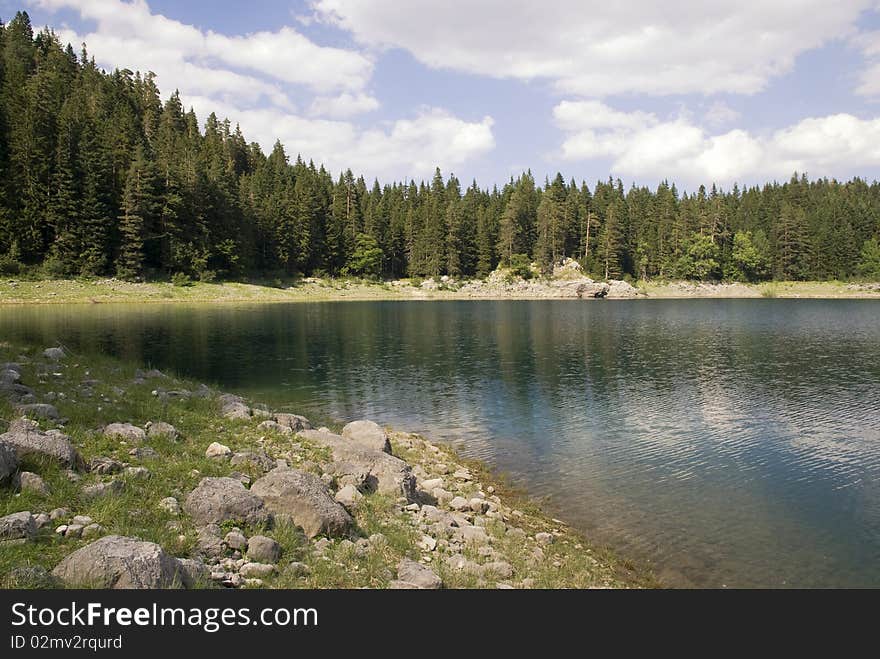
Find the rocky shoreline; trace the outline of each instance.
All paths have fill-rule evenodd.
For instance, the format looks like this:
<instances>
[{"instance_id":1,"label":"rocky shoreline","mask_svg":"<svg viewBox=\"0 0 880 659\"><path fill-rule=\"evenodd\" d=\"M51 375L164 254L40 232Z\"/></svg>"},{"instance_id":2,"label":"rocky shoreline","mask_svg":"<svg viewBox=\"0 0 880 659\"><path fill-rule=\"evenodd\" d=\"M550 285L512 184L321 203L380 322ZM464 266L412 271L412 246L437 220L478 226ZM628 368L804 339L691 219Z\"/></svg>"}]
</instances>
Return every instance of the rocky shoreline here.
<instances>
[{"instance_id":1,"label":"rocky shoreline","mask_svg":"<svg viewBox=\"0 0 880 659\"><path fill-rule=\"evenodd\" d=\"M327 427L314 428L306 417L253 404L236 395L218 393L204 385L177 380L155 370L132 370L110 359L86 363L59 346L30 354L4 344L8 361L0 363L0 416L9 421L0 438L0 538L4 550L0 573L6 587L191 588L297 588L306 587L437 588L628 587L654 584L624 561L595 548L559 520L549 518L528 501L510 493L482 465L466 464L450 449L416 435L387 430L368 420L353 421L335 432Z\"/></svg>"}]
</instances>

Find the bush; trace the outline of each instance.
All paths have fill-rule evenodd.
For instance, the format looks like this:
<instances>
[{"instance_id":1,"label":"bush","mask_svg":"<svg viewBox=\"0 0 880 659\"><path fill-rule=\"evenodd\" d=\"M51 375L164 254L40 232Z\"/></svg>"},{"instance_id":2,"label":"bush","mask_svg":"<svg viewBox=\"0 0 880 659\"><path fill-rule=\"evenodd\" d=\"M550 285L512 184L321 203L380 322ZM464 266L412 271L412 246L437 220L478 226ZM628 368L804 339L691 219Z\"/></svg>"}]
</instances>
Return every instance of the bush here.
<instances>
[{"instance_id":1,"label":"bush","mask_svg":"<svg viewBox=\"0 0 880 659\"><path fill-rule=\"evenodd\" d=\"M187 287L192 285L193 283L190 277L186 274L181 272L176 272L172 277L172 284L177 287Z\"/></svg>"},{"instance_id":2,"label":"bush","mask_svg":"<svg viewBox=\"0 0 880 659\"><path fill-rule=\"evenodd\" d=\"M531 267L531 262L527 254L515 254L511 256L509 266L512 275L520 277L523 279L527 280L532 278L533 274Z\"/></svg>"},{"instance_id":3,"label":"bush","mask_svg":"<svg viewBox=\"0 0 880 659\"><path fill-rule=\"evenodd\" d=\"M45 257L41 267L43 274L48 278L60 278L65 277L71 273L65 265L62 260L55 255L51 253Z\"/></svg>"},{"instance_id":4,"label":"bush","mask_svg":"<svg viewBox=\"0 0 880 659\"><path fill-rule=\"evenodd\" d=\"M211 283L215 281L217 277L217 273L214 271L205 269L199 272L199 281L203 283Z\"/></svg>"},{"instance_id":5,"label":"bush","mask_svg":"<svg viewBox=\"0 0 880 659\"><path fill-rule=\"evenodd\" d=\"M7 254L0 256L0 274L9 275L18 275L23 271L24 267L22 263L16 259L13 255Z\"/></svg>"}]
</instances>

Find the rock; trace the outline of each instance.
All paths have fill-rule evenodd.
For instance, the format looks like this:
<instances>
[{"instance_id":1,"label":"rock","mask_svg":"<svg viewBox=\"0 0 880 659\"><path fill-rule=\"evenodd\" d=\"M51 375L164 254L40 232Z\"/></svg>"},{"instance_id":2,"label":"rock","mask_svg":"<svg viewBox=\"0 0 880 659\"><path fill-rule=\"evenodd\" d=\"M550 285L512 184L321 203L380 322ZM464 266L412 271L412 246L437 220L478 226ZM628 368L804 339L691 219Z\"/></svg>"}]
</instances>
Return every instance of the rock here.
<instances>
[{"instance_id":1,"label":"rock","mask_svg":"<svg viewBox=\"0 0 880 659\"><path fill-rule=\"evenodd\" d=\"M309 566L301 562L290 562L284 569L284 574L295 578L298 578L308 576L311 572Z\"/></svg>"},{"instance_id":2,"label":"rock","mask_svg":"<svg viewBox=\"0 0 880 659\"><path fill-rule=\"evenodd\" d=\"M453 473L453 477L459 480L467 482L472 480L472 476L469 470L465 468L462 468L457 470Z\"/></svg>"},{"instance_id":3,"label":"rock","mask_svg":"<svg viewBox=\"0 0 880 659\"><path fill-rule=\"evenodd\" d=\"M182 586L185 578L183 568L177 559L165 553L159 545L124 536L112 535L100 539L74 552L61 561L53 571L53 575L65 583L68 587L116 589L162 589Z\"/></svg>"},{"instance_id":4,"label":"rock","mask_svg":"<svg viewBox=\"0 0 880 659\"><path fill-rule=\"evenodd\" d=\"M137 447L130 450L129 455L137 459L147 460L156 459L160 456L152 447L147 446L145 447Z\"/></svg>"},{"instance_id":5,"label":"rock","mask_svg":"<svg viewBox=\"0 0 880 659\"><path fill-rule=\"evenodd\" d=\"M433 497L440 503L451 502L455 497L452 493L442 488L435 488L432 492Z\"/></svg>"},{"instance_id":6,"label":"rock","mask_svg":"<svg viewBox=\"0 0 880 659\"><path fill-rule=\"evenodd\" d=\"M244 564L240 569L239 574L244 578L257 578L262 579L273 575L276 571L275 565L252 562Z\"/></svg>"},{"instance_id":7,"label":"rock","mask_svg":"<svg viewBox=\"0 0 880 659\"><path fill-rule=\"evenodd\" d=\"M34 517L35 524L38 529L45 527L51 521L49 515L45 513L40 513Z\"/></svg>"},{"instance_id":8,"label":"rock","mask_svg":"<svg viewBox=\"0 0 880 659\"><path fill-rule=\"evenodd\" d=\"M55 533L60 535L63 536L65 535L69 525L63 524L55 528Z\"/></svg>"},{"instance_id":9,"label":"rock","mask_svg":"<svg viewBox=\"0 0 880 659\"><path fill-rule=\"evenodd\" d=\"M175 516L180 514L181 510L179 502L176 498L172 497L168 497L161 499L158 505L160 509L165 511Z\"/></svg>"},{"instance_id":10,"label":"rock","mask_svg":"<svg viewBox=\"0 0 880 659\"><path fill-rule=\"evenodd\" d=\"M247 558L253 562L262 563L275 563L281 558L281 547L274 539L261 535L255 535L248 540L247 547Z\"/></svg>"},{"instance_id":11,"label":"rock","mask_svg":"<svg viewBox=\"0 0 880 659\"><path fill-rule=\"evenodd\" d=\"M3 368L0 372L0 384L14 384L20 382L21 378L21 375L19 371L8 368Z\"/></svg>"},{"instance_id":12,"label":"rock","mask_svg":"<svg viewBox=\"0 0 880 659\"><path fill-rule=\"evenodd\" d=\"M144 430L129 423L111 423L105 427L103 433L106 437L123 440L130 443L139 444L146 440L146 434Z\"/></svg>"},{"instance_id":13,"label":"rock","mask_svg":"<svg viewBox=\"0 0 880 659\"><path fill-rule=\"evenodd\" d=\"M151 476L151 472L147 468L140 466L134 466L125 468L125 476L133 480L148 480Z\"/></svg>"},{"instance_id":14,"label":"rock","mask_svg":"<svg viewBox=\"0 0 880 659\"><path fill-rule=\"evenodd\" d=\"M217 442L212 442L206 450L205 455L207 458L218 459L224 459L232 455L232 451L229 447Z\"/></svg>"},{"instance_id":15,"label":"rock","mask_svg":"<svg viewBox=\"0 0 880 659\"><path fill-rule=\"evenodd\" d=\"M434 490L438 488L443 488L444 483L442 478L437 478L425 480L420 482L420 488L424 491L430 493Z\"/></svg>"},{"instance_id":16,"label":"rock","mask_svg":"<svg viewBox=\"0 0 880 659\"><path fill-rule=\"evenodd\" d=\"M50 492L48 487L42 477L32 472L24 471L19 474L19 485L22 492L29 492L44 496L48 496Z\"/></svg>"},{"instance_id":17,"label":"rock","mask_svg":"<svg viewBox=\"0 0 880 659\"><path fill-rule=\"evenodd\" d=\"M251 419L251 409L246 405L241 397L230 394L223 394L218 397L221 404L221 414L225 417L231 419Z\"/></svg>"},{"instance_id":18,"label":"rock","mask_svg":"<svg viewBox=\"0 0 880 659\"><path fill-rule=\"evenodd\" d=\"M152 439L157 438L169 438L176 441L180 435L179 431L172 425L168 423L159 421L161 422L149 422L146 426L147 436Z\"/></svg>"},{"instance_id":19,"label":"rock","mask_svg":"<svg viewBox=\"0 0 880 659\"><path fill-rule=\"evenodd\" d=\"M120 462L108 457L95 457L89 463L89 471L102 475L108 475L121 472L123 469L123 464Z\"/></svg>"},{"instance_id":20,"label":"rock","mask_svg":"<svg viewBox=\"0 0 880 659\"><path fill-rule=\"evenodd\" d=\"M408 558L403 558L398 565L398 580L403 582L412 584L421 589L437 589L441 588L443 584L442 580L435 572L419 563Z\"/></svg>"},{"instance_id":21,"label":"rock","mask_svg":"<svg viewBox=\"0 0 880 659\"><path fill-rule=\"evenodd\" d=\"M240 531L231 531L224 536L224 541L230 549L244 551L248 545L248 540Z\"/></svg>"},{"instance_id":22,"label":"rock","mask_svg":"<svg viewBox=\"0 0 880 659\"><path fill-rule=\"evenodd\" d=\"M19 464L18 456L13 446L5 442L0 441L0 485L11 481L18 468Z\"/></svg>"},{"instance_id":23,"label":"rock","mask_svg":"<svg viewBox=\"0 0 880 659\"><path fill-rule=\"evenodd\" d=\"M274 416L274 421L282 426L290 429L294 432L298 432L302 430L308 430L312 428L310 422L304 417L296 414L280 413L276 413Z\"/></svg>"},{"instance_id":24,"label":"rock","mask_svg":"<svg viewBox=\"0 0 880 659\"><path fill-rule=\"evenodd\" d=\"M124 483L119 480L113 480L106 483L98 483L84 487L82 491L83 497L88 500L93 500L120 493L124 490Z\"/></svg>"},{"instance_id":25,"label":"rock","mask_svg":"<svg viewBox=\"0 0 880 659\"><path fill-rule=\"evenodd\" d=\"M28 457L49 458L58 462L65 467L77 468L83 465L82 459L71 443L69 437L56 431L43 432L37 423L28 419L19 419L12 422L7 432L0 436L0 443L5 443L14 449L19 460Z\"/></svg>"},{"instance_id":26,"label":"rock","mask_svg":"<svg viewBox=\"0 0 880 659\"><path fill-rule=\"evenodd\" d=\"M184 508L197 524L205 525L230 521L248 524L259 524L269 520L269 516L260 497L245 488L240 481L226 477L214 478L208 477L202 479L196 489L191 492L185 501Z\"/></svg>"},{"instance_id":27,"label":"rock","mask_svg":"<svg viewBox=\"0 0 880 659\"><path fill-rule=\"evenodd\" d=\"M483 499L477 498L473 498L468 502L471 510L479 514L485 514L489 509L489 503Z\"/></svg>"},{"instance_id":28,"label":"rock","mask_svg":"<svg viewBox=\"0 0 880 659\"><path fill-rule=\"evenodd\" d=\"M535 534L535 539L539 544L544 545L548 545L552 544L555 540L555 538L552 534L544 532Z\"/></svg>"},{"instance_id":29,"label":"rock","mask_svg":"<svg viewBox=\"0 0 880 659\"><path fill-rule=\"evenodd\" d=\"M0 541L16 540L20 539L29 540L34 538L37 532L36 524L33 515L28 511L24 511L0 517Z\"/></svg>"},{"instance_id":30,"label":"rock","mask_svg":"<svg viewBox=\"0 0 880 659\"><path fill-rule=\"evenodd\" d=\"M266 420L257 425L259 430L266 431L273 431L285 435L291 435L295 432L292 428L282 425L273 420Z\"/></svg>"},{"instance_id":31,"label":"rock","mask_svg":"<svg viewBox=\"0 0 880 659\"><path fill-rule=\"evenodd\" d=\"M354 509L363 496L353 485L349 484L341 488L335 495L335 500L350 510Z\"/></svg>"},{"instance_id":32,"label":"rock","mask_svg":"<svg viewBox=\"0 0 880 659\"><path fill-rule=\"evenodd\" d=\"M57 422L61 420L60 414L57 408L53 405L45 403L33 403L31 404L24 404L16 406L16 412L27 417Z\"/></svg>"},{"instance_id":33,"label":"rock","mask_svg":"<svg viewBox=\"0 0 880 659\"><path fill-rule=\"evenodd\" d=\"M388 583L388 589L391 590L414 589L420 589L420 587L414 584L407 582L399 580L393 580Z\"/></svg>"},{"instance_id":34,"label":"rock","mask_svg":"<svg viewBox=\"0 0 880 659\"><path fill-rule=\"evenodd\" d=\"M215 558L223 555L225 551L225 547L220 536L220 527L215 524L211 524L198 531L197 540L197 546L200 553L210 558Z\"/></svg>"},{"instance_id":35,"label":"rock","mask_svg":"<svg viewBox=\"0 0 880 659\"><path fill-rule=\"evenodd\" d=\"M483 527L475 526L463 526L458 529L457 534L466 542L474 544L485 544L490 542L490 538Z\"/></svg>"},{"instance_id":36,"label":"rock","mask_svg":"<svg viewBox=\"0 0 880 659\"><path fill-rule=\"evenodd\" d=\"M454 554L444 558L445 562L449 569L454 571L477 576L481 576L482 568L479 564L466 558L460 554Z\"/></svg>"},{"instance_id":37,"label":"rock","mask_svg":"<svg viewBox=\"0 0 880 659\"><path fill-rule=\"evenodd\" d=\"M462 497L458 496L450 500L449 507L453 510L462 512L470 509L470 505L468 501Z\"/></svg>"},{"instance_id":38,"label":"rock","mask_svg":"<svg viewBox=\"0 0 880 659\"><path fill-rule=\"evenodd\" d=\"M386 453L391 455L392 451L390 441L386 432L379 425L372 421L366 420L360 420L349 423L342 429L342 436L367 448Z\"/></svg>"},{"instance_id":39,"label":"rock","mask_svg":"<svg viewBox=\"0 0 880 659\"><path fill-rule=\"evenodd\" d=\"M80 525L85 526L93 523L94 520L89 516L83 515L74 516L71 523Z\"/></svg>"},{"instance_id":40,"label":"rock","mask_svg":"<svg viewBox=\"0 0 880 659\"><path fill-rule=\"evenodd\" d=\"M52 510L49 514L50 520L55 521L68 518L70 515L70 510L66 508L57 508Z\"/></svg>"},{"instance_id":41,"label":"rock","mask_svg":"<svg viewBox=\"0 0 880 659\"><path fill-rule=\"evenodd\" d=\"M51 347L43 350L43 355L45 358L55 362L62 360L65 356L65 352L63 348L59 347Z\"/></svg>"},{"instance_id":42,"label":"rock","mask_svg":"<svg viewBox=\"0 0 880 659\"><path fill-rule=\"evenodd\" d=\"M83 527L81 536L84 539L99 536L105 531L101 525L93 523L87 526Z\"/></svg>"},{"instance_id":43,"label":"rock","mask_svg":"<svg viewBox=\"0 0 880 659\"><path fill-rule=\"evenodd\" d=\"M338 478L348 476L353 476L358 479L362 478L365 489L395 496L404 496L410 503L416 499L416 480L409 465L403 461L391 455L364 447L341 436L326 432L306 430L299 432L298 436L330 449L335 462L330 466L329 471Z\"/></svg>"},{"instance_id":44,"label":"rock","mask_svg":"<svg viewBox=\"0 0 880 659\"><path fill-rule=\"evenodd\" d=\"M211 572L201 559L178 559L180 566L180 576L184 587L188 589L196 588L208 584L211 578Z\"/></svg>"},{"instance_id":45,"label":"rock","mask_svg":"<svg viewBox=\"0 0 880 659\"><path fill-rule=\"evenodd\" d=\"M253 466L265 472L270 471L276 467L276 462L264 452L248 451L244 451L235 453L230 460L230 465L237 467Z\"/></svg>"},{"instance_id":46,"label":"rock","mask_svg":"<svg viewBox=\"0 0 880 659\"><path fill-rule=\"evenodd\" d=\"M334 500L321 480L313 475L293 469L275 469L254 483L251 492L262 498L267 509L278 516L286 517L303 529L307 536L311 538L320 535L335 537L347 535L353 529L354 521L341 505Z\"/></svg>"},{"instance_id":47,"label":"rock","mask_svg":"<svg viewBox=\"0 0 880 659\"><path fill-rule=\"evenodd\" d=\"M434 551L437 545L436 539L432 537L427 535L423 535L420 541L417 542L417 546L425 551Z\"/></svg>"}]
</instances>

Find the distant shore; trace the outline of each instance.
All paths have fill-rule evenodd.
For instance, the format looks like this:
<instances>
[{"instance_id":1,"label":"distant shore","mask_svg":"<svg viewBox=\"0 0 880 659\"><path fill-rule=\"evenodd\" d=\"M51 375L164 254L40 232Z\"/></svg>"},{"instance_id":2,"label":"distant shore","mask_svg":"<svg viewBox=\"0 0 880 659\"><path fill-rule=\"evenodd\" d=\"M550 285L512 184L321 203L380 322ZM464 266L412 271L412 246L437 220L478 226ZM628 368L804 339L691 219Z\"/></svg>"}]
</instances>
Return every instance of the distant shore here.
<instances>
[{"instance_id":1,"label":"distant shore","mask_svg":"<svg viewBox=\"0 0 880 659\"><path fill-rule=\"evenodd\" d=\"M235 282L212 283L196 282L184 287L165 282L134 283L116 279L56 280L0 279L0 305L41 304L156 303L235 303L302 302L348 300L455 300L478 299L586 299L600 297L605 299L772 298L880 299L880 283L814 282L767 282L754 284L687 281L638 282L633 286L624 282L598 282L585 278L530 279L491 277L486 280L446 281L430 279L377 282L358 280L308 278L272 284Z\"/></svg>"}]
</instances>

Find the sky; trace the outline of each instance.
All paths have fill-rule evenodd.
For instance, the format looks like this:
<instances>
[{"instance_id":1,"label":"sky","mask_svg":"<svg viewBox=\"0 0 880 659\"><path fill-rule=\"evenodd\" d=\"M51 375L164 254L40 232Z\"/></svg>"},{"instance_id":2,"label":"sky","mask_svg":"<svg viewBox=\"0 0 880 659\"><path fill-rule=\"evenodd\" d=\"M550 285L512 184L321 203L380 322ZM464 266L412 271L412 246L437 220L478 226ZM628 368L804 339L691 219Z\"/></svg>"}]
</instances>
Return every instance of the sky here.
<instances>
[{"instance_id":1,"label":"sky","mask_svg":"<svg viewBox=\"0 0 880 659\"><path fill-rule=\"evenodd\" d=\"M788 179L795 171L814 177L880 179L880 0L669 0L665 2L561 0L541 2L514 0L252 0L248 2L186 0L0 0L0 18L7 22L19 8L28 10L35 28L49 25L78 51L83 41L100 66L154 72L165 99L175 88L203 121L211 111L240 125L246 137L268 151L279 138L289 154L325 164L334 174L345 168L379 181L430 178L435 168L490 188L529 168L540 182L557 174L589 182L610 177L650 187L667 178L686 190L715 183L724 188Z\"/></svg>"}]
</instances>

